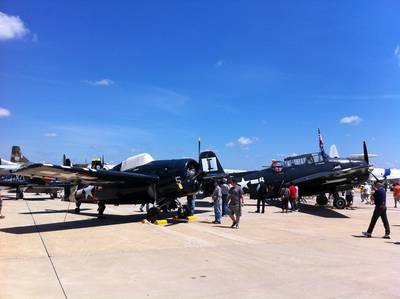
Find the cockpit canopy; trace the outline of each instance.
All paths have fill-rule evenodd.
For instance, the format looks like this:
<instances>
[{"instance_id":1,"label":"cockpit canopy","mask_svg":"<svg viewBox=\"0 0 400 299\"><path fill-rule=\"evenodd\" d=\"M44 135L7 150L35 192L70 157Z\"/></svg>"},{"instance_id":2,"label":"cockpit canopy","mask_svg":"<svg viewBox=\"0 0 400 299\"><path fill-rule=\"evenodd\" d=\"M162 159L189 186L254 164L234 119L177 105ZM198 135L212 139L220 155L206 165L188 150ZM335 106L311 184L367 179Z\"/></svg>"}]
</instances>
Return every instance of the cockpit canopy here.
<instances>
[{"instance_id":1,"label":"cockpit canopy","mask_svg":"<svg viewBox=\"0 0 400 299\"><path fill-rule=\"evenodd\" d=\"M295 156L288 157L284 159L284 166L287 167L293 167L303 165L307 165L319 163L324 161L324 159L321 153L309 153L311 154L306 154Z\"/></svg>"}]
</instances>

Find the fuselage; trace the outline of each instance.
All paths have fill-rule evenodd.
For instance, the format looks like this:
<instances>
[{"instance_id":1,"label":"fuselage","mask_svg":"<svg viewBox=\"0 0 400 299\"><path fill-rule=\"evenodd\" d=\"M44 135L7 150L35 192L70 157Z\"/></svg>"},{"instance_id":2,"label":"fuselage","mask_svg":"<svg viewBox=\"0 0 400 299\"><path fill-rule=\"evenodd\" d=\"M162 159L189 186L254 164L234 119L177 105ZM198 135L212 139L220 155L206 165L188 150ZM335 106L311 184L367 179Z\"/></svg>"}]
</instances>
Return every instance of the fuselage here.
<instances>
[{"instance_id":1,"label":"fuselage","mask_svg":"<svg viewBox=\"0 0 400 299\"><path fill-rule=\"evenodd\" d=\"M158 182L151 185L145 185L141 183L114 183L105 185L99 188L92 186L82 186L81 189L86 188L85 194L91 191L91 196L84 196L78 199L82 202L87 202L100 201L111 204L128 204L153 203L156 201L174 199L194 193L198 191L199 187L197 180L199 169L198 163L192 159L177 159L175 160L156 160L140 166L124 170L123 172L157 176ZM119 172L122 164L118 164L112 169Z\"/></svg>"},{"instance_id":2,"label":"fuselage","mask_svg":"<svg viewBox=\"0 0 400 299\"><path fill-rule=\"evenodd\" d=\"M299 187L299 196L306 196L324 193L332 193L337 191L346 190L358 185L368 180L369 174L369 166L364 160L348 159L344 159L323 157L319 154L307 154L299 156L286 158L283 162L276 162L271 167L243 176L238 175L236 178L245 191L249 192L252 198L256 198L256 188L261 181L264 181L267 188L267 197L279 197L280 191L282 187L292 183Z\"/></svg>"}]
</instances>

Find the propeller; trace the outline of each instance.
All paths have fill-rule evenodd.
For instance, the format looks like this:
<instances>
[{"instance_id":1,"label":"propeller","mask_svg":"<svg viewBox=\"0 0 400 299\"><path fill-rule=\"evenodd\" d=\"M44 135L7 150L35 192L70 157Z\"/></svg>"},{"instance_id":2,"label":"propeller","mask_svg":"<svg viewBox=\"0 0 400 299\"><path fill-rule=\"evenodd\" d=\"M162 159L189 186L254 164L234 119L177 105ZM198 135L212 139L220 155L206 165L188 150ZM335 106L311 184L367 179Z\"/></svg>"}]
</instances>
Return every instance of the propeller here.
<instances>
[{"instance_id":1,"label":"propeller","mask_svg":"<svg viewBox=\"0 0 400 299\"><path fill-rule=\"evenodd\" d=\"M372 171L369 171L370 174L374 177L375 177L376 181L380 183L383 182L379 179L378 178L376 175L374 175Z\"/></svg>"},{"instance_id":2,"label":"propeller","mask_svg":"<svg viewBox=\"0 0 400 299\"><path fill-rule=\"evenodd\" d=\"M369 164L369 157L366 143L364 140L363 145L363 150L364 160L367 164L368 166ZM379 179L378 178L372 171L368 170L369 173L375 178L377 182L381 183L381 180Z\"/></svg>"},{"instance_id":3,"label":"propeller","mask_svg":"<svg viewBox=\"0 0 400 299\"><path fill-rule=\"evenodd\" d=\"M367 147L365 140L363 143L363 148L364 158L365 162L369 165L369 159Z\"/></svg>"}]
</instances>

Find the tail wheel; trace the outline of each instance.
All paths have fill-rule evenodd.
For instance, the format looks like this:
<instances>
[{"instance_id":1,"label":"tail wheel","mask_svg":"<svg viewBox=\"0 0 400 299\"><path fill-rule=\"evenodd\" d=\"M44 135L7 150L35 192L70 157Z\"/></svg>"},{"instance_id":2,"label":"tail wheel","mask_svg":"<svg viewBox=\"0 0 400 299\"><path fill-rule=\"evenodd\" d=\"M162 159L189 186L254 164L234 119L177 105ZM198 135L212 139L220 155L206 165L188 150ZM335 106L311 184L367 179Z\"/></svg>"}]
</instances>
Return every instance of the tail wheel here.
<instances>
[{"instance_id":1,"label":"tail wheel","mask_svg":"<svg viewBox=\"0 0 400 299\"><path fill-rule=\"evenodd\" d=\"M16 199L23 199L24 197L24 193L21 191L20 191L16 193Z\"/></svg>"},{"instance_id":2,"label":"tail wheel","mask_svg":"<svg viewBox=\"0 0 400 299\"><path fill-rule=\"evenodd\" d=\"M161 214L161 212L159 208L157 207L153 207L149 209L147 213L146 218L149 222L153 223L157 220L158 220Z\"/></svg>"},{"instance_id":3,"label":"tail wheel","mask_svg":"<svg viewBox=\"0 0 400 299\"><path fill-rule=\"evenodd\" d=\"M333 202L334 207L338 209L344 209L346 206L346 200L342 197L337 197L339 198L335 198Z\"/></svg>"}]
</instances>

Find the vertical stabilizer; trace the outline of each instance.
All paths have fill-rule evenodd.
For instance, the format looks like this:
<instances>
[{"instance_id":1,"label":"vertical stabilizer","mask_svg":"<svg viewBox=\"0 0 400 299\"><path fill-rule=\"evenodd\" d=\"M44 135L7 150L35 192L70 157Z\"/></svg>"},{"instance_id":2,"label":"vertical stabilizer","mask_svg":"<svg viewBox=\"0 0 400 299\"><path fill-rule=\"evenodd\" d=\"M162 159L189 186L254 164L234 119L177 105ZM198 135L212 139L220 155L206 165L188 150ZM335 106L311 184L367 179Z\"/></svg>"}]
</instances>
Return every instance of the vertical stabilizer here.
<instances>
[{"instance_id":1,"label":"vertical stabilizer","mask_svg":"<svg viewBox=\"0 0 400 299\"><path fill-rule=\"evenodd\" d=\"M11 155L11 159L10 157L11 162L22 164L29 163L29 160L23 155L20 147L18 146L12 146Z\"/></svg>"},{"instance_id":2,"label":"vertical stabilizer","mask_svg":"<svg viewBox=\"0 0 400 299\"><path fill-rule=\"evenodd\" d=\"M208 173L218 173L223 174L224 170L221 165L216 155L213 151L205 151L200 153L199 160L200 167L203 172Z\"/></svg>"}]
</instances>

